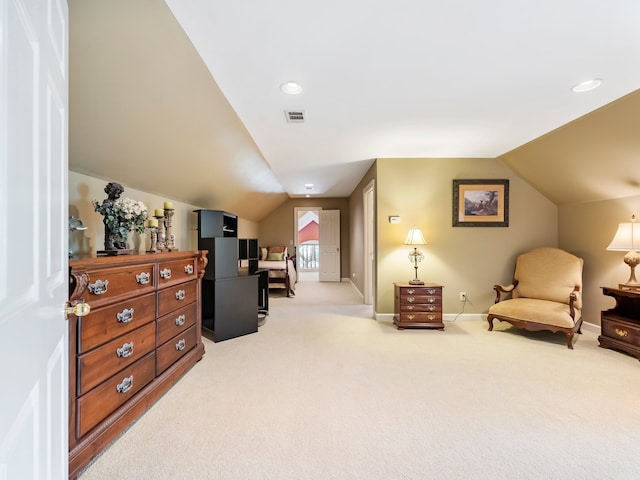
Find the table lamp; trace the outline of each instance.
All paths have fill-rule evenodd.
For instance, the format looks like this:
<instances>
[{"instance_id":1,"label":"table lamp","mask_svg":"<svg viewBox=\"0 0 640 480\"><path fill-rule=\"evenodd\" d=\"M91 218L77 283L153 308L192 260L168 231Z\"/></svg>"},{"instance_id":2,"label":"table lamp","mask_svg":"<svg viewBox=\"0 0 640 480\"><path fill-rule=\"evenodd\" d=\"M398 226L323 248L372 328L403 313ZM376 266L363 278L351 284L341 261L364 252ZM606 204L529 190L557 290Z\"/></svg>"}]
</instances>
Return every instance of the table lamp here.
<instances>
[{"instance_id":1,"label":"table lamp","mask_svg":"<svg viewBox=\"0 0 640 480\"><path fill-rule=\"evenodd\" d=\"M637 247L636 242L640 241L640 224L635 223L635 215L632 215L631 222L624 223L620 223L613 239L606 250L615 251L626 251L627 253L624 257L624 261L631 269L629 278L627 282L619 284L619 288L624 289L629 289L640 290L640 283L636 280L635 273L635 268L640 262L640 255L636 250Z\"/></svg>"},{"instance_id":2,"label":"table lamp","mask_svg":"<svg viewBox=\"0 0 640 480\"><path fill-rule=\"evenodd\" d=\"M418 279L417 273L418 269L418 263L422 261L424 257L422 253L415 246L416 245L426 245L426 242L422 233L420 229L414 226L409 230L408 234L404 243L407 245L414 245L414 246L414 250L408 255L409 260L414 264L415 274L415 278L408 283L414 285L424 285L424 282Z\"/></svg>"}]
</instances>

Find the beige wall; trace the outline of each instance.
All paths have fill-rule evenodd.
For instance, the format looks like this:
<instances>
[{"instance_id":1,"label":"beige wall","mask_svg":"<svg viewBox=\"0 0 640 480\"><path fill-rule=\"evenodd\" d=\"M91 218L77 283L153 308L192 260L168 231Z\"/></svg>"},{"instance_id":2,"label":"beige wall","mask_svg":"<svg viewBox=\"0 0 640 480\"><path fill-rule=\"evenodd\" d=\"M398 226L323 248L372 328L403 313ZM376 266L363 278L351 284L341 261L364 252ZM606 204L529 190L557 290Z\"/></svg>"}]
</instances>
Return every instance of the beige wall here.
<instances>
[{"instance_id":1,"label":"beige wall","mask_svg":"<svg viewBox=\"0 0 640 480\"><path fill-rule=\"evenodd\" d=\"M599 325L601 311L610 308L614 305L613 299L602 294L601 286L615 286L628 280L630 272L629 267L623 262L624 252L607 251L606 248L613 238L619 223L629 222L632 214L640 213L640 196L570 205L559 206L559 246L576 254L584 259L583 288L583 297L584 301L583 314L584 321Z\"/></svg>"},{"instance_id":2,"label":"beige wall","mask_svg":"<svg viewBox=\"0 0 640 480\"><path fill-rule=\"evenodd\" d=\"M74 254L92 254L104 248L104 229L101 215L94 211L91 200L103 201L106 196L104 188L109 181L115 181L121 183L125 189L122 196L144 202L151 215L156 208L163 208L164 201L172 201L175 209L172 225L173 232L176 236L176 245L179 250L197 250L197 215L192 211L202 207L182 203L170 198L162 197L127 187L125 175L120 179L105 180L69 171L69 215L81 219L88 228L86 231L70 232L69 239L70 247ZM239 218L238 225L238 235L242 238L253 238L257 236L258 226L256 222ZM143 253L150 245L149 235L130 234L130 242L138 253Z\"/></svg>"},{"instance_id":3,"label":"beige wall","mask_svg":"<svg viewBox=\"0 0 640 480\"><path fill-rule=\"evenodd\" d=\"M259 233L258 237L260 246L284 245L293 247L295 240L294 207L319 207L326 210L340 210L341 250L341 278L350 276L349 268L350 248L350 222L349 199L345 198L290 198L259 222Z\"/></svg>"},{"instance_id":4,"label":"beige wall","mask_svg":"<svg viewBox=\"0 0 640 480\"><path fill-rule=\"evenodd\" d=\"M407 257L411 249L403 243L409 228L415 225L421 228L428 244L421 248L425 258L419 266L419 279L444 285L443 313L460 313L462 308L458 298L459 291L467 291L468 301L464 313L485 313L494 300L493 284L512 281L515 258L520 253L536 246L558 246L558 208L497 159L449 159L377 159L377 295L375 308L378 314L393 313L393 282L405 282L413 278L414 271ZM510 179L510 215L509 227L452 227L452 179L488 179ZM392 215L401 215L401 224L390 224L387 218Z\"/></svg>"}]
</instances>

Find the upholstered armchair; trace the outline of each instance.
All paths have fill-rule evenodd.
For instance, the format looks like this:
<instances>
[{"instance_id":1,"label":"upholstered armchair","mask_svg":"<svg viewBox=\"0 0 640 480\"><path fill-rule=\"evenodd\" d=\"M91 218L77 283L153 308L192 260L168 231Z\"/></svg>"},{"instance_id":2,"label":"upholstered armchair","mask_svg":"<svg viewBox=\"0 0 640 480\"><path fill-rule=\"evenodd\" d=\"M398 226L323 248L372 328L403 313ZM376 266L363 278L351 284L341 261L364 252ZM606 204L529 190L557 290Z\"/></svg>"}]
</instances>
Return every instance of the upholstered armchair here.
<instances>
[{"instance_id":1,"label":"upholstered armchair","mask_svg":"<svg viewBox=\"0 0 640 480\"><path fill-rule=\"evenodd\" d=\"M573 350L573 337L576 332L581 334L582 282L583 259L556 248L544 247L522 254L517 258L513 283L507 286L495 285L496 296L495 304L490 307L488 314L489 331L493 331L493 320L497 319L511 324L516 327L531 331L548 330L554 332L564 332L567 337L567 347ZM511 298L501 300L503 294L510 294Z\"/></svg>"}]
</instances>

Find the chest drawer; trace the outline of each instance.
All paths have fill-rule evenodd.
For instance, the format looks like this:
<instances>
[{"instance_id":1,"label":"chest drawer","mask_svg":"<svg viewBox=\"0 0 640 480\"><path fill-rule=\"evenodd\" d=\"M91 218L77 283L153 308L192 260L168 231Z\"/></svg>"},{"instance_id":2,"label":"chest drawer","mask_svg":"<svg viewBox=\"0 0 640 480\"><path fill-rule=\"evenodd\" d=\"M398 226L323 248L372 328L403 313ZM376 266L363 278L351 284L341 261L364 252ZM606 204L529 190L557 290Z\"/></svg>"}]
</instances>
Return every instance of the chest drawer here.
<instances>
[{"instance_id":1,"label":"chest drawer","mask_svg":"<svg viewBox=\"0 0 640 480\"><path fill-rule=\"evenodd\" d=\"M602 324L601 326L603 335L612 339L631 344L631 345L640 346L640 324L636 324L619 319L615 317L602 317Z\"/></svg>"},{"instance_id":2,"label":"chest drawer","mask_svg":"<svg viewBox=\"0 0 640 480\"><path fill-rule=\"evenodd\" d=\"M440 313L442 310L442 306L440 303L426 304L400 303L400 312L404 313L405 312L410 313L415 312L419 312Z\"/></svg>"},{"instance_id":3,"label":"chest drawer","mask_svg":"<svg viewBox=\"0 0 640 480\"><path fill-rule=\"evenodd\" d=\"M158 288L163 288L167 286L191 280L195 280L197 276L196 263L196 258L188 258L186 259L163 262L159 263Z\"/></svg>"},{"instance_id":4,"label":"chest drawer","mask_svg":"<svg viewBox=\"0 0 640 480\"><path fill-rule=\"evenodd\" d=\"M399 288L401 295L412 296L441 296L442 291L440 287L424 286L409 286L407 287L401 287Z\"/></svg>"},{"instance_id":5,"label":"chest drawer","mask_svg":"<svg viewBox=\"0 0 640 480\"><path fill-rule=\"evenodd\" d=\"M196 342L196 326L194 325L178 335L169 340L169 341L157 349L157 373L160 374L185 354L195 346Z\"/></svg>"},{"instance_id":6,"label":"chest drawer","mask_svg":"<svg viewBox=\"0 0 640 480\"><path fill-rule=\"evenodd\" d=\"M417 295L408 295L400 294L400 303L407 305L415 304L413 305L421 304L426 305L430 304L435 305L441 305L441 296Z\"/></svg>"},{"instance_id":7,"label":"chest drawer","mask_svg":"<svg viewBox=\"0 0 640 480\"><path fill-rule=\"evenodd\" d=\"M131 332L125 334L90 352L78 357L78 395L82 395L118 371L132 364L155 348L155 333L156 325L153 321Z\"/></svg>"},{"instance_id":8,"label":"chest drawer","mask_svg":"<svg viewBox=\"0 0 640 480\"><path fill-rule=\"evenodd\" d=\"M197 310L195 302L185 306L158 319L157 328L157 345L161 345L190 326L195 325L197 316Z\"/></svg>"},{"instance_id":9,"label":"chest drawer","mask_svg":"<svg viewBox=\"0 0 640 480\"><path fill-rule=\"evenodd\" d=\"M92 308L96 308L120 298L137 297L137 296L154 291L156 287L155 282L155 265L152 263L111 268L102 270L98 269L91 271L89 281L84 299Z\"/></svg>"},{"instance_id":10,"label":"chest drawer","mask_svg":"<svg viewBox=\"0 0 640 480\"><path fill-rule=\"evenodd\" d=\"M144 324L155 320L156 314L156 297L155 292L127 300L116 305L95 310L91 310L87 316L78 318L79 327L78 338L78 353L83 353L100 345L114 338L134 330Z\"/></svg>"},{"instance_id":11,"label":"chest drawer","mask_svg":"<svg viewBox=\"0 0 640 480\"><path fill-rule=\"evenodd\" d=\"M164 289L158 293L158 316L163 316L179 308L196 301L196 281L192 281L186 283L180 284Z\"/></svg>"},{"instance_id":12,"label":"chest drawer","mask_svg":"<svg viewBox=\"0 0 640 480\"><path fill-rule=\"evenodd\" d=\"M110 378L90 392L77 400L78 413L77 434L83 436L121 405L127 401L146 385L152 381L155 375L155 353L153 352L146 356Z\"/></svg>"}]
</instances>

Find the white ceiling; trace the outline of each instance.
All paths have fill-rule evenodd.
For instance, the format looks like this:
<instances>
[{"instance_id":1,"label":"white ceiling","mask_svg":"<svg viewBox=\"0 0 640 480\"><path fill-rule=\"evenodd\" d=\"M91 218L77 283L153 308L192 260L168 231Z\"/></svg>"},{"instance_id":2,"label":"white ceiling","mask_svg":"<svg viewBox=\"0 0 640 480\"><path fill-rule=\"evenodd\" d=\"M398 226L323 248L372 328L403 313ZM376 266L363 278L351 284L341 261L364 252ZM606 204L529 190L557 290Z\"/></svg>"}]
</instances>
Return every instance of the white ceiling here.
<instances>
[{"instance_id":1,"label":"white ceiling","mask_svg":"<svg viewBox=\"0 0 640 480\"><path fill-rule=\"evenodd\" d=\"M313 183L315 196L348 196L375 158L426 157L496 157L635 90L640 87L640 2L636 0L483 0L394 0L254 1L165 0L210 70L211 74L290 196L305 195L304 183ZM571 92L573 84L598 76L605 82L598 90L580 94ZM279 90L280 83L295 79L305 88L302 94L288 97ZM286 123L285 109L303 109L307 115L305 124Z\"/></svg>"}]
</instances>

